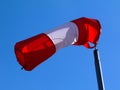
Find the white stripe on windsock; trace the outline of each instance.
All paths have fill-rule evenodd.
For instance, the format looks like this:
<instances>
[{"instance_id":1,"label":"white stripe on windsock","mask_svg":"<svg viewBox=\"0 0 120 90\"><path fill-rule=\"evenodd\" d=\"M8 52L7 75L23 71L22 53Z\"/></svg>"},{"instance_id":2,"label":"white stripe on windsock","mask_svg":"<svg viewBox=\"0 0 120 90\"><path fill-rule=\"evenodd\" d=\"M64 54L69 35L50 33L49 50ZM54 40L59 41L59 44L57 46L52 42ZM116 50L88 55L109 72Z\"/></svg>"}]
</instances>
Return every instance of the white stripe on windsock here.
<instances>
[{"instance_id":1,"label":"white stripe on windsock","mask_svg":"<svg viewBox=\"0 0 120 90\"><path fill-rule=\"evenodd\" d=\"M48 36L53 42L56 48L56 51L59 50L59 49L67 46L75 43L78 39L78 29L76 25L77 24L71 23L73 22L70 22L66 23L54 29L49 31L49 32L46 33Z\"/></svg>"}]
</instances>

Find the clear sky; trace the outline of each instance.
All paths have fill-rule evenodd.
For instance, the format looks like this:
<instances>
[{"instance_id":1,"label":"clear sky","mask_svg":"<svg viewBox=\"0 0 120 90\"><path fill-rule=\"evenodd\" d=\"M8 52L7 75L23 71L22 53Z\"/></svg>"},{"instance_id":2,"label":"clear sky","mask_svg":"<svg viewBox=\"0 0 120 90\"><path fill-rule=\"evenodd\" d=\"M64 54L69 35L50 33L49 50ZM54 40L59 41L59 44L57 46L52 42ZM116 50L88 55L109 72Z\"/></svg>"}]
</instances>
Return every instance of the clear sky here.
<instances>
[{"instance_id":1,"label":"clear sky","mask_svg":"<svg viewBox=\"0 0 120 90\"><path fill-rule=\"evenodd\" d=\"M93 50L87 49L82 46L69 46L60 50L50 58L46 61L30 72L22 70L20 70L21 66L17 62L14 52L14 44L19 41L30 37L40 33L45 32L54 28L64 23L83 16L87 17L96 18L101 22L102 28L102 33L100 38L98 47L100 54L101 61L102 65L104 81L106 90L120 90L120 52L119 54L120 46L120 7L120 0L1 0L0 3L0 90L97 90L97 84L94 65Z\"/></svg>"}]
</instances>

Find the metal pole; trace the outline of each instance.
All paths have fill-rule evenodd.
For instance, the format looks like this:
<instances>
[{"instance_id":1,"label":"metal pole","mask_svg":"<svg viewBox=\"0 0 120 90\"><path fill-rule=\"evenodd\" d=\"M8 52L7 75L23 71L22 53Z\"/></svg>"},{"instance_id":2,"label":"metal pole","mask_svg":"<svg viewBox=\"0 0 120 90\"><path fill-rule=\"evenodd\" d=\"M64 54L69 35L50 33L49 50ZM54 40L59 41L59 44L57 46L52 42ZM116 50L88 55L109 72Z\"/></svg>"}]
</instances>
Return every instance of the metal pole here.
<instances>
[{"instance_id":1,"label":"metal pole","mask_svg":"<svg viewBox=\"0 0 120 90\"><path fill-rule=\"evenodd\" d=\"M94 52L94 60L96 73L97 80L98 86L99 89L97 90L105 90L103 78L102 73L101 62L100 61L98 49L95 49Z\"/></svg>"}]
</instances>

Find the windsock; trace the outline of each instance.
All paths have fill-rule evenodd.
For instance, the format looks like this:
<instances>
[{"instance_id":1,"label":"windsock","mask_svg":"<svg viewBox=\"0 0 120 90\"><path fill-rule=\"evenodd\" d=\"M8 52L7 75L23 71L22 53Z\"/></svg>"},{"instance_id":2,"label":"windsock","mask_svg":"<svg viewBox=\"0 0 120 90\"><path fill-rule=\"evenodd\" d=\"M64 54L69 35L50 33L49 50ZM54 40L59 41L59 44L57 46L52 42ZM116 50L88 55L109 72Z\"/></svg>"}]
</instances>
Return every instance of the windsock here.
<instances>
[{"instance_id":1,"label":"windsock","mask_svg":"<svg viewBox=\"0 0 120 90\"><path fill-rule=\"evenodd\" d=\"M19 63L25 70L30 71L53 55L56 51L62 48L70 45L74 45L78 46L82 45L86 47L87 48L92 48L96 47L101 31L101 26L98 20L97 19L82 17L81 18L68 22L49 31L44 33L42 33L22 41L16 43L14 49L17 60ZM94 44L93 45L92 47L90 43Z\"/></svg>"}]
</instances>

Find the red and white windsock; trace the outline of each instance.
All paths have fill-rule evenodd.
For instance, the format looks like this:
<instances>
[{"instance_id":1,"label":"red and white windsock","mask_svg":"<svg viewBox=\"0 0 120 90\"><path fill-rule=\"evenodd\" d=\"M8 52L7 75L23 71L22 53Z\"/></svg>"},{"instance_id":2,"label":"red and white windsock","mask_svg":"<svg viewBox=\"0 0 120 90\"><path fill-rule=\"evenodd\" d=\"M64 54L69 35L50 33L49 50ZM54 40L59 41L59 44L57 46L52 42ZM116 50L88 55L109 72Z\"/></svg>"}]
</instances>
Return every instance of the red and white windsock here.
<instances>
[{"instance_id":1,"label":"red and white windsock","mask_svg":"<svg viewBox=\"0 0 120 90\"><path fill-rule=\"evenodd\" d=\"M15 46L15 52L17 60L19 63L25 70L30 71L50 57L58 50L61 48L65 47L69 45L83 45L87 48L92 48L96 47L101 31L101 26L98 20L90 18L83 17L78 19L77 19L70 22L64 24L56 28L45 33L42 33L27 39L16 43ZM90 46L89 42L94 44L94 46Z\"/></svg>"}]
</instances>

